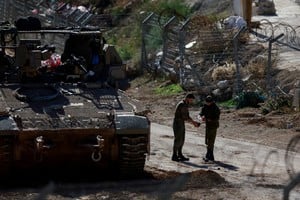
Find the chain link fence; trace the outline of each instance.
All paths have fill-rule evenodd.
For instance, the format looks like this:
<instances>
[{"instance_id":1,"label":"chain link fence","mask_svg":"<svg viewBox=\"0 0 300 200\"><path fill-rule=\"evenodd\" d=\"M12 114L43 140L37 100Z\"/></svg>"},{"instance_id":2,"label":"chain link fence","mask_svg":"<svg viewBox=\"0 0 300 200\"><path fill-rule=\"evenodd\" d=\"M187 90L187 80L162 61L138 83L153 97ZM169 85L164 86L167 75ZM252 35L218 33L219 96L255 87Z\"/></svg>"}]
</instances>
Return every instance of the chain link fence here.
<instances>
[{"instance_id":1,"label":"chain link fence","mask_svg":"<svg viewBox=\"0 0 300 200\"><path fill-rule=\"evenodd\" d=\"M245 29L225 29L219 24L203 16L190 18L184 21L180 21L175 16L166 21L160 29L157 29L158 26L155 20L151 20L155 14L152 14L143 21L142 64L147 71L153 71L156 73L160 71L166 74L172 79L174 79L186 88L190 90L198 90L207 86L211 86L211 82L223 79L217 75L213 78L213 73L216 68L220 66L225 66L229 61L236 66L234 70L230 66L226 66L232 70L231 77L222 77L227 78L236 79L234 86L237 93L241 91L241 77L239 71L239 66L241 65L242 55L240 49L244 39ZM161 46L156 45L156 48L161 50L159 54L152 49L153 39L149 40L148 38L155 38L159 41ZM154 30L160 30L159 34L153 35Z\"/></svg>"},{"instance_id":2,"label":"chain link fence","mask_svg":"<svg viewBox=\"0 0 300 200\"><path fill-rule=\"evenodd\" d=\"M223 21L214 21L205 16L195 16L183 21L178 20L175 16L165 20L164 26L159 26L156 19L160 16L152 17L156 14L151 14L143 21L142 50L142 66L148 71L153 71L156 73L162 73L181 84L185 88L189 90L196 90L202 93L214 92L218 96L224 96L220 100L228 99L245 91L266 91L271 94L275 93L274 89L277 83L273 78L274 74L274 67L278 58L278 47L283 46L293 51L299 51L299 27L293 27L287 24L279 23L272 23L266 20L260 22L261 26L256 29L249 30L244 27L226 28ZM156 40L159 44L153 48ZM159 52L154 51L159 48Z\"/></svg>"}]
</instances>

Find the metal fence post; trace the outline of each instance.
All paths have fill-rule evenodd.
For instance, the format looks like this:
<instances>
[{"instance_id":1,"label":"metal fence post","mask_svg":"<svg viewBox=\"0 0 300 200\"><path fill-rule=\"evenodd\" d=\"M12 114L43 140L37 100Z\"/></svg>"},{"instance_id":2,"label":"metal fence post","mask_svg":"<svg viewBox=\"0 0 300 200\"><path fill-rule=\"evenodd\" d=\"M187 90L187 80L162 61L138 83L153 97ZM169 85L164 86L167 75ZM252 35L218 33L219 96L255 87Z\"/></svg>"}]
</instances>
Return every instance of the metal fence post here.
<instances>
[{"instance_id":1,"label":"metal fence post","mask_svg":"<svg viewBox=\"0 0 300 200\"><path fill-rule=\"evenodd\" d=\"M285 35L283 33L281 34L274 38L274 37L269 40L268 51L268 63L266 69L266 80L267 78L266 83L267 81L266 86L266 88L270 96L273 92L271 72L272 64L272 54L271 56L272 50L272 44Z\"/></svg>"},{"instance_id":2,"label":"metal fence post","mask_svg":"<svg viewBox=\"0 0 300 200\"><path fill-rule=\"evenodd\" d=\"M180 60L179 75L180 85L182 85L184 80L183 81L184 77L184 73L183 70L184 66L185 52L185 41L186 33L185 29L187 24L188 24L189 20L187 20L182 26L179 33L180 34L179 41L179 56Z\"/></svg>"},{"instance_id":3,"label":"metal fence post","mask_svg":"<svg viewBox=\"0 0 300 200\"><path fill-rule=\"evenodd\" d=\"M142 26L141 31L141 65L140 72L143 73L143 69L145 69L148 71L154 72L155 76L160 66L161 62L156 59L157 63L154 64L154 63L150 61L148 56L149 54L158 53L153 50L154 49L148 48L150 47L149 45L154 43L154 42L158 43L157 42L161 43L163 42L162 35L162 27L158 26L158 16L154 13L152 12L142 21L141 26Z\"/></svg>"},{"instance_id":4,"label":"metal fence post","mask_svg":"<svg viewBox=\"0 0 300 200\"><path fill-rule=\"evenodd\" d=\"M295 84L294 94L292 106L294 107L295 111L299 111L300 105L300 79L298 79Z\"/></svg>"},{"instance_id":5,"label":"metal fence post","mask_svg":"<svg viewBox=\"0 0 300 200\"><path fill-rule=\"evenodd\" d=\"M242 27L234 36L233 38L234 48L234 57L236 68L236 82L234 90L234 94L237 95L242 91L242 86L240 70L240 65L238 56L238 52L239 40L240 34L246 30L246 27Z\"/></svg>"},{"instance_id":6,"label":"metal fence post","mask_svg":"<svg viewBox=\"0 0 300 200\"><path fill-rule=\"evenodd\" d=\"M146 38L146 31L145 29L148 22L152 17L154 15L153 11L142 23L142 35L141 39L142 37L141 56L141 64L142 66L140 67L140 71L141 75L143 72L143 68L147 66L148 65L148 61L146 47L145 36Z\"/></svg>"}]
</instances>

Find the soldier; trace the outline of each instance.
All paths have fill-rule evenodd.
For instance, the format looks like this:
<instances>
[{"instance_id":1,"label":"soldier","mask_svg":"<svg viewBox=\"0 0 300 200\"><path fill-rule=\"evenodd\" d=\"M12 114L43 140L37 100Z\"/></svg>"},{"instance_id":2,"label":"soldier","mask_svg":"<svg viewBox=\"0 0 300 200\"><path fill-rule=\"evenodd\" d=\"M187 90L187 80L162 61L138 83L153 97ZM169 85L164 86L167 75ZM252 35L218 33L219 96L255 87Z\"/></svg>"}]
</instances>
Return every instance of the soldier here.
<instances>
[{"instance_id":1,"label":"soldier","mask_svg":"<svg viewBox=\"0 0 300 200\"><path fill-rule=\"evenodd\" d=\"M199 115L206 124L205 143L207 146L207 151L206 155L204 159L206 162L210 161L214 161L214 152L213 154L214 149L214 145L217 132L219 125L220 110L219 108L215 103L212 98L212 96L208 95L205 100L205 104L202 109Z\"/></svg>"},{"instance_id":2,"label":"soldier","mask_svg":"<svg viewBox=\"0 0 300 200\"><path fill-rule=\"evenodd\" d=\"M187 94L183 100L178 103L176 107L174 120L173 122L174 140L173 151L172 160L175 161L188 161L189 159L182 154L182 149L184 144L185 136L185 121L186 121L192 124L196 127L200 127L200 123L193 120L189 115L189 113L188 106L194 102L195 96L192 94Z\"/></svg>"}]
</instances>

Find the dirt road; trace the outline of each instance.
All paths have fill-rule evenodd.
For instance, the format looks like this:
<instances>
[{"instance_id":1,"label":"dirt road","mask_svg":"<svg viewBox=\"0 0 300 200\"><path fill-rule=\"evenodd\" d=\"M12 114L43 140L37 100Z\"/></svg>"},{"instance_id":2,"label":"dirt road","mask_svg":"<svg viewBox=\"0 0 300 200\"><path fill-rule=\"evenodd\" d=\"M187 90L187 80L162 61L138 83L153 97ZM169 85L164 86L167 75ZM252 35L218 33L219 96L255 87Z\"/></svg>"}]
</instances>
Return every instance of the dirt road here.
<instances>
[{"instance_id":1,"label":"dirt road","mask_svg":"<svg viewBox=\"0 0 300 200\"><path fill-rule=\"evenodd\" d=\"M207 150L204 144L204 125L196 130L191 130L187 132L186 142L184 147L184 151L187 156L191 158L190 161L182 163L173 162L170 158L173 141L173 133L171 128L157 124L152 124L151 151L152 153L146 165L168 171L175 171L185 173L200 170L211 170L219 174L239 192L239 196L234 192L230 195L228 191L227 196L222 197L223 190L219 193L217 189L214 194L220 198L229 199L282 199L283 195L283 190L290 180L290 178L286 170L285 153L287 152L283 149L280 149L254 143L222 138L223 132L228 131L224 126L219 130L219 136L216 142L215 152L216 162L212 164L207 164L201 160ZM294 166L300 166L300 155L297 155L294 161ZM300 197L300 187L292 193L294 197ZM255 188L255 193L249 192ZM261 131L259 127L255 131ZM215 181L215 187L219 184ZM233 134L237 136L234 132Z\"/></svg>"}]
</instances>

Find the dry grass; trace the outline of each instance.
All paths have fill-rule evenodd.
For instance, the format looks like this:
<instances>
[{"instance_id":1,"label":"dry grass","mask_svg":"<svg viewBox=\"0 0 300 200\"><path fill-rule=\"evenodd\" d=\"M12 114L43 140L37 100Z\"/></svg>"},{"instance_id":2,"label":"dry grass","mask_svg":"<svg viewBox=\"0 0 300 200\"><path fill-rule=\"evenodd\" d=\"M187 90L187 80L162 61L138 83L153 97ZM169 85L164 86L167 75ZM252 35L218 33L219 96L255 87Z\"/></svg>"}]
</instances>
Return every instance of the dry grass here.
<instances>
[{"instance_id":1,"label":"dry grass","mask_svg":"<svg viewBox=\"0 0 300 200\"><path fill-rule=\"evenodd\" d=\"M193 15L195 16L191 17L190 22L191 26L194 27L198 27L199 29L199 27L210 30L214 25L214 21L206 16L198 15Z\"/></svg>"},{"instance_id":2,"label":"dry grass","mask_svg":"<svg viewBox=\"0 0 300 200\"><path fill-rule=\"evenodd\" d=\"M236 72L236 65L232 63L230 64L229 64L222 66L217 67L213 70L212 74L212 78L214 81L225 80L229 80L233 79Z\"/></svg>"},{"instance_id":3,"label":"dry grass","mask_svg":"<svg viewBox=\"0 0 300 200\"><path fill-rule=\"evenodd\" d=\"M248 72L254 76L254 77L259 78L264 78L265 76L265 71L267 64L267 58L266 58L262 56L257 56L257 57L251 60L247 66Z\"/></svg>"}]
</instances>

